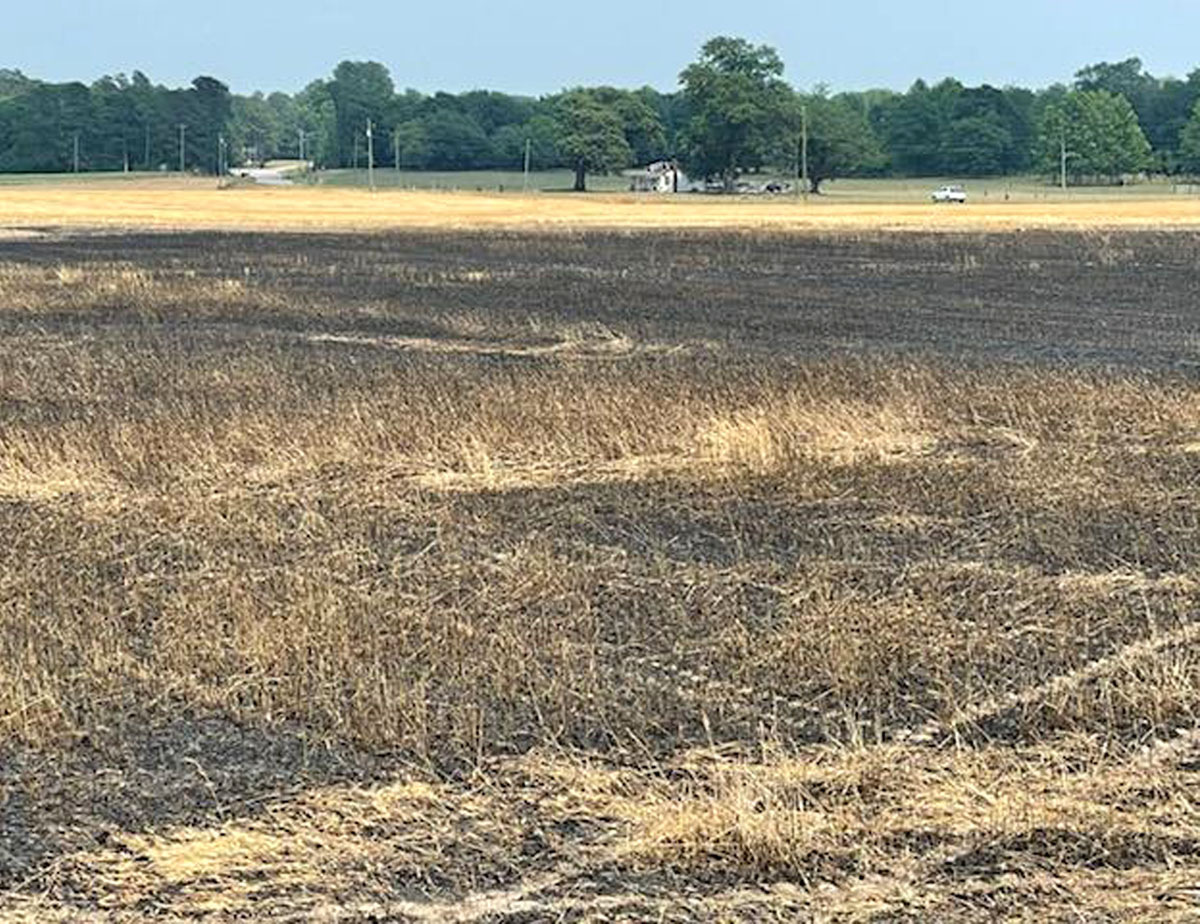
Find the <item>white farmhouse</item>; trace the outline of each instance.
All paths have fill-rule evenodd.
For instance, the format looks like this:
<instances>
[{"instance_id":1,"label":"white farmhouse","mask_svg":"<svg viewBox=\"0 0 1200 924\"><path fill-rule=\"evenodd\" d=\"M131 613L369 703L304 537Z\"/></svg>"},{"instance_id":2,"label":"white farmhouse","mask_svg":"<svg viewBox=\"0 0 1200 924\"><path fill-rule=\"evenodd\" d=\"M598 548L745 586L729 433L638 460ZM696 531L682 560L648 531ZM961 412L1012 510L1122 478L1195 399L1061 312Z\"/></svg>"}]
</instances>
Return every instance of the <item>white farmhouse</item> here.
<instances>
[{"instance_id":1,"label":"white farmhouse","mask_svg":"<svg viewBox=\"0 0 1200 924\"><path fill-rule=\"evenodd\" d=\"M687 178L672 161L658 161L642 169L630 172L630 190L634 192L657 193L673 193L688 187Z\"/></svg>"}]
</instances>

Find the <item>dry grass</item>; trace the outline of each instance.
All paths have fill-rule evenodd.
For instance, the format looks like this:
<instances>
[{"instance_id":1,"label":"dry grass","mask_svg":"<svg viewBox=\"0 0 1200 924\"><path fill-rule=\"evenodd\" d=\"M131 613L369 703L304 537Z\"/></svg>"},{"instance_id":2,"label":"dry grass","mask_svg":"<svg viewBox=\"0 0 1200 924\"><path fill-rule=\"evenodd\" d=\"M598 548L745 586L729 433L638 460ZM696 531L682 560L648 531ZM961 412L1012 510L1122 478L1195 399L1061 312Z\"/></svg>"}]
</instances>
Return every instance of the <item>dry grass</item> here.
<instances>
[{"instance_id":1,"label":"dry grass","mask_svg":"<svg viewBox=\"0 0 1200 924\"><path fill-rule=\"evenodd\" d=\"M771 201L698 196L666 199L616 195L553 195L523 196L389 190L370 193L364 190L325 188L216 190L208 180L189 183L57 186L0 187L0 215L6 228L48 227L196 229L344 230L521 228L525 229L584 228L675 229L683 228L856 230L889 229L928 230L1022 230L1034 228L1126 227L1195 227L1200 224L1200 200L1179 197L1139 198L1126 201L980 202L956 209L920 204L802 202L789 198Z\"/></svg>"},{"instance_id":2,"label":"dry grass","mask_svg":"<svg viewBox=\"0 0 1200 924\"><path fill-rule=\"evenodd\" d=\"M168 237L11 242L0 253L0 868L0 917L23 919L221 918L459 920L995 920L1185 920L1197 910L1196 734L1200 716L1197 642L1200 390L1179 368L1197 335L1190 294L1193 236L752 238L712 238L496 236L206 239ZM906 266L970 266L945 284L906 274ZM1040 360L1051 346L1110 361ZM1124 308L1137 291L1155 291L1153 307ZM1037 261L1042 269L1013 279L1012 261ZM1103 328L1083 312L1111 301Z\"/></svg>"},{"instance_id":3,"label":"dry grass","mask_svg":"<svg viewBox=\"0 0 1200 924\"><path fill-rule=\"evenodd\" d=\"M398 916L401 920L466 921L576 916L599 921L612 914L648 921L660 916L737 920L807 917L841 921L877 920L888 915L930 919L969 919L972 905L1006 917L1036 910L1044 920L1070 920L1086 913L1108 920L1190 920L1197 899L1195 878L1168 861L1173 852L1196 840L1200 830L1189 774L1175 770L1151 772L1114 760L1093 740L1079 738L1069 747L941 752L884 746L864 751L820 748L750 760L694 751L648 771L632 772L539 752L490 767L486 786L416 783L322 789L275 801L260 817L157 835L119 835L109 846L73 854L57 873L62 885L84 882L113 911L153 908L158 915L255 914L274 901L308 917ZM505 868L531 841L559 857L557 868ZM448 874L461 884L461 898L415 898ZM624 888L594 893L588 883L614 867ZM561 832L591 830L581 845L571 846ZM396 897L396 881L412 882L413 898ZM773 883L769 888L744 889L745 881Z\"/></svg>"}]
</instances>

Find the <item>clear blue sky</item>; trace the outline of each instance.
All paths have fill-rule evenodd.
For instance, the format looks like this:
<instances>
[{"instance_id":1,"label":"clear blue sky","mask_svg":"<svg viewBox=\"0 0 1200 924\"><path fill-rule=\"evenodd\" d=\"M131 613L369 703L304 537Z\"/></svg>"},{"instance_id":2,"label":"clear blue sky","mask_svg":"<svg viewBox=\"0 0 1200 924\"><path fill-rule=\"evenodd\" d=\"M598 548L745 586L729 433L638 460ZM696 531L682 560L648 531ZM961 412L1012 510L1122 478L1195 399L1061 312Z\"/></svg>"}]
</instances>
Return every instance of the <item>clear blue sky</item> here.
<instances>
[{"instance_id":1,"label":"clear blue sky","mask_svg":"<svg viewBox=\"0 0 1200 924\"><path fill-rule=\"evenodd\" d=\"M102 74L141 69L156 82L177 86L202 73L221 78L237 92L299 89L311 79L327 75L340 59L373 59L387 64L399 88L458 91L479 87L536 95L579 84L648 85L669 90L706 37L730 33L775 46L783 56L791 83L806 88L822 81L836 90L875 87L905 88L919 76L932 81L951 74L966 82L1039 86L1069 79L1081 65L1139 55L1154 74L1182 76L1200 64L1200 2L1189 0L1007 0L1003 2L916 0L845 0L839 3L788 0L663 2L527 0L506 3L477 0L317 0L176 3L161 0L11 0L0 19L0 67L14 67L46 80L90 80Z\"/></svg>"}]
</instances>

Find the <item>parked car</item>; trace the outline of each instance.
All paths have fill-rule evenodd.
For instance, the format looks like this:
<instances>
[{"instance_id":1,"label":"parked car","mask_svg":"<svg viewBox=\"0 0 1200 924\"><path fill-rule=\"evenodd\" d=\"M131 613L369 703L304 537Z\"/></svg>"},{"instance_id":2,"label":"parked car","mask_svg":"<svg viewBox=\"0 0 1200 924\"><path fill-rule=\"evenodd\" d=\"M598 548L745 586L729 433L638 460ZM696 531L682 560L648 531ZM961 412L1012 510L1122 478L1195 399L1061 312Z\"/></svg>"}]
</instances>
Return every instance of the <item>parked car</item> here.
<instances>
[{"instance_id":1,"label":"parked car","mask_svg":"<svg viewBox=\"0 0 1200 924\"><path fill-rule=\"evenodd\" d=\"M936 203L966 203L967 199L967 195L965 189L960 185L945 185L935 190L931 195L932 201Z\"/></svg>"}]
</instances>

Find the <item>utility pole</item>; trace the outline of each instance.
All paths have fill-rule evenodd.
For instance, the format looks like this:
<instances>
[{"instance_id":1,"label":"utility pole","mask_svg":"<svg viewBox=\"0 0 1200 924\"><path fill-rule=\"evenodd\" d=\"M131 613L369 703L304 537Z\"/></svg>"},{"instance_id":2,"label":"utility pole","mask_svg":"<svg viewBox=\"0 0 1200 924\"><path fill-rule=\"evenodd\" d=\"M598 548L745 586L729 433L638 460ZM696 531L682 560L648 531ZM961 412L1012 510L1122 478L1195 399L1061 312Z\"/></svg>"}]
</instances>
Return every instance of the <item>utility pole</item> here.
<instances>
[{"instance_id":1,"label":"utility pole","mask_svg":"<svg viewBox=\"0 0 1200 924\"><path fill-rule=\"evenodd\" d=\"M225 173L225 158L226 142L223 133L218 133L218 139L217 162L217 173L220 181L223 181Z\"/></svg>"},{"instance_id":2,"label":"utility pole","mask_svg":"<svg viewBox=\"0 0 1200 924\"><path fill-rule=\"evenodd\" d=\"M128 174L130 170L130 165L128 147L128 137L122 137L123 157L123 172Z\"/></svg>"},{"instance_id":3,"label":"utility pole","mask_svg":"<svg viewBox=\"0 0 1200 924\"><path fill-rule=\"evenodd\" d=\"M803 195L807 199L809 192L808 155L808 127L807 106L805 103L801 108L802 121L801 142L801 166L802 188Z\"/></svg>"},{"instance_id":4,"label":"utility pole","mask_svg":"<svg viewBox=\"0 0 1200 924\"><path fill-rule=\"evenodd\" d=\"M796 149L796 158L794 162L794 167L795 187L794 191L797 198L804 193L802 180L803 172L803 129L802 123L797 135Z\"/></svg>"},{"instance_id":5,"label":"utility pole","mask_svg":"<svg viewBox=\"0 0 1200 924\"><path fill-rule=\"evenodd\" d=\"M1060 183L1061 189L1065 191L1067 187L1066 169L1067 157L1065 137L1065 129L1060 135Z\"/></svg>"},{"instance_id":6,"label":"utility pole","mask_svg":"<svg viewBox=\"0 0 1200 924\"><path fill-rule=\"evenodd\" d=\"M1058 183L1062 188L1063 193L1067 191L1067 162L1070 158L1078 156L1075 152L1067 150L1067 126L1063 125L1062 130L1058 135Z\"/></svg>"},{"instance_id":7,"label":"utility pole","mask_svg":"<svg viewBox=\"0 0 1200 924\"><path fill-rule=\"evenodd\" d=\"M76 130L73 136L73 173L79 173L80 161L80 132Z\"/></svg>"},{"instance_id":8,"label":"utility pole","mask_svg":"<svg viewBox=\"0 0 1200 924\"><path fill-rule=\"evenodd\" d=\"M531 139L527 138L525 142L525 146L523 170L523 191L528 192L529 188L531 157Z\"/></svg>"},{"instance_id":9,"label":"utility pole","mask_svg":"<svg viewBox=\"0 0 1200 924\"><path fill-rule=\"evenodd\" d=\"M187 127L183 122L178 125L179 131L179 169L180 173L185 172L185 154L186 150L185 135Z\"/></svg>"},{"instance_id":10,"label":"utility pole","mask_svg":"<svg viewBox=\"0 0 1200 924\"><path fill-rule=\"evenodd\" d=\"M1069 157L1074 156L1073 153L1067 151L1066 140L1065 125L1060 134L1060 184L1063 191L1067 190L1067 162Z\"/></svg>"},{"instance_id":11,"label":"utility pole","mask_svg":"<svg viewBox=\"0 0 1200 924\"><path fill-rule=\"evenodd\" d=\"M393 131L394 153L395 170L398 175L400 172L400 144L399 127L397 126Z\"/></svg>"},{"instance_id":12,"label":"utility pole","mask_svg":"<svg viewBox=\"0 0 1200 924\"><path fill-rule=\"evenodd\" d=\"M303 128L298 128L299 150L299 158L301 161L305 161L305 147L306 133Z\"/></svg>"},{"instance_id":13,"label":"utility pole","mask_svg":"<svg viewBox=\"0 0 1200 924\"><path fill-rule=\"evenodd\" d=\"M366 123L367 155L368 183L370 190L374 191L375 187L374 178L373 151L373 130L372 121L368 118Z\"/></svg>"}]
</instances>

